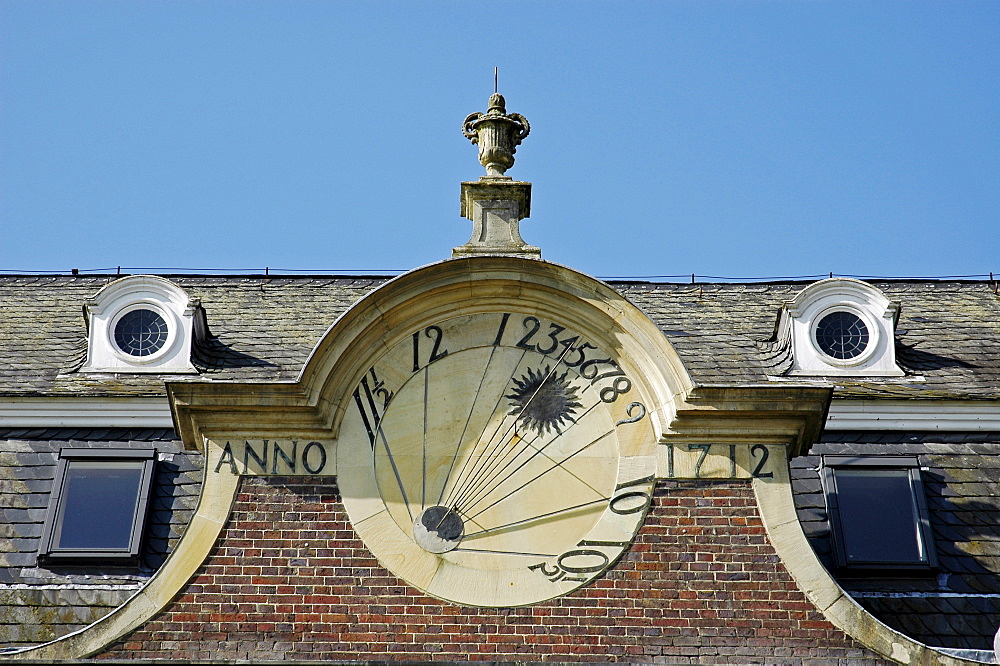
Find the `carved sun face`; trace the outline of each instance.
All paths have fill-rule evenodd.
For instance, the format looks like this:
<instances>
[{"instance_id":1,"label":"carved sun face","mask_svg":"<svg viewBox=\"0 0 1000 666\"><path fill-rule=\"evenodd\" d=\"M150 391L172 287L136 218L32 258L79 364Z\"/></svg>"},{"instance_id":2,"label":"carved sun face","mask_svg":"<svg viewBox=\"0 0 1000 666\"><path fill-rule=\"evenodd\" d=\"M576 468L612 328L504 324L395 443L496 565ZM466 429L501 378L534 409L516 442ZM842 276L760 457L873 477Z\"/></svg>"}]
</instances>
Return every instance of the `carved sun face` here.
<instances>
[{"instance_id":1,"label":"carved sun face","mask_svg":"<svg viewBox=\"0 0 1000 666\"><path fill-rule=\"evenodd\" d=\"M558 375L547 365L536 373L534 369L528 368L526 373L520 378L513 379L514 387L506 397L510 400L510 414L519 416L519 421L539 434L546 434L551 430L561 434L561 426L575 422L574 418L577 409L583 405L577 400L577 387L572 386L567 378L568 372Z\"/></svg>"}]
</instances>

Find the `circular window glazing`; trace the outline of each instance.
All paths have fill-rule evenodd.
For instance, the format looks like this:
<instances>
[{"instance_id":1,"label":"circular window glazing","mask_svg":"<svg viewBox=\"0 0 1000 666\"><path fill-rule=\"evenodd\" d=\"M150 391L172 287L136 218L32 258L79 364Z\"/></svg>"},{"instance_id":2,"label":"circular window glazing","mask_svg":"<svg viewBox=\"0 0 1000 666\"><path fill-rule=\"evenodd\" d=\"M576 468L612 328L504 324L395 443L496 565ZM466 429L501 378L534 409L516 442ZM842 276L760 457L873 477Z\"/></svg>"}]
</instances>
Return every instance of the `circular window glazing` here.
<instances>
[{"instance_id":1,"label":"circular window glazing","mask_svg":"<svg viewBox=\"0 0 1000 666\"><path fill-rule=\"evenodd\" d=\"M836 311L823 316L817 325L815 335L817 344L823 352L834 359L843 360L848 360L856 358L862 354L869 344L870 336L868 328L862 319L853 313L845 311Z\"/></svg>"},{"instance_id":2,"label":"circular window glazing","mask_svg":"<svg viewBox=\"0 0 1000 666\"><path fill-rule=\"evenodd\" d=\"M166 344L168 333L167 324L159 314L149 309L136 309L128 312L117 320L114 331L114 341L118 348L123 352L131 356L140 357L150 356L160 350Z\"/></svg>"}]
</instances>

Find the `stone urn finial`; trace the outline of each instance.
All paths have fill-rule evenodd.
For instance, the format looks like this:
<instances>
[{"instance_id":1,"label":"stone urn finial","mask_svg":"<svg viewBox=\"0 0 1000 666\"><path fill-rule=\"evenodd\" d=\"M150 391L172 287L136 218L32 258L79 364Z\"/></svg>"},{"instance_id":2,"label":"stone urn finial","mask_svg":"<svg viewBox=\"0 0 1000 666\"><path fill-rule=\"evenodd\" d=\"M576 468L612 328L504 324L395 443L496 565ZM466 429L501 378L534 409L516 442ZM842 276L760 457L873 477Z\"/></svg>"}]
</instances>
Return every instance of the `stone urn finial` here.
<instances>
[{"instance_id":1,"label":"stone urn finial","mask_svg":"<svg viewBox=\"0 0 1000 666\"><path fill-rule=\"evenodd\" d=\"M503 174L514 164L515 147L530 133L530 125L522 115L515 113L506 113L504 97L497 92L490 96L488 110L485 114L478 112L467 115L461 132L474 144L479 144L479 162L487 169L486 178L510 178Z\"/></svg>"},{"instance_id":2,"label":"stone urn finial","mask_svg":"<svg viewBox=\"0 0 1000 666\"><path fill-rule=\"evenodd\" d=\"M463 124L463 134L479 147L479 159L488 172L477 181L463 182L461 186L461 215L473 222L473 234L465 245L454 248L452 254L454 258L474 256L513 256L536 259L541 259L540 249L525 242L519 233L519 222L530 216L531 182L515 181L503 173L513 165L516 146L529 134L530 127L526 119L519 114L507 114L503 96L496 92L490 97L488 112L469 114Z\"/></svg>"}]
</instances>

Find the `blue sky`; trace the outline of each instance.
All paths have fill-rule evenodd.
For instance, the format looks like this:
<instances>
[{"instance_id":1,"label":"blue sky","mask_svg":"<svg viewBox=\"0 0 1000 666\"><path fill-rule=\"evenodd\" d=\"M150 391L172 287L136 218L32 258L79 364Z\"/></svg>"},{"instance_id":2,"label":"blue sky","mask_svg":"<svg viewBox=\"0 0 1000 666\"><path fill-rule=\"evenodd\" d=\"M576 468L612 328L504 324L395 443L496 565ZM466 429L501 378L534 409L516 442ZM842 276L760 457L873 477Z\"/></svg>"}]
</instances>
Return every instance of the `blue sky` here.
<instances>
[{"instance_id":1,"label":"blue sky","mask_svg":"<svg viewBox=\"0 0 1000 666\"><path fill-rule=\"evenodd\" d=\"M533 182L532 217L522 223L522 235L547 258L598 276L698 275L744 277L838 274L903 276L1000 274L1000 3L996 2L464 2L63 2L0 0L0 271L61 271L118 267L297 271L404 270L444 258L468 239L472 225L459 216L459 183L484 173L459 127L467 113L485 110L496 66L509 111L525 114L533 127L508 175Z\"/></svg>"}]
</instances>

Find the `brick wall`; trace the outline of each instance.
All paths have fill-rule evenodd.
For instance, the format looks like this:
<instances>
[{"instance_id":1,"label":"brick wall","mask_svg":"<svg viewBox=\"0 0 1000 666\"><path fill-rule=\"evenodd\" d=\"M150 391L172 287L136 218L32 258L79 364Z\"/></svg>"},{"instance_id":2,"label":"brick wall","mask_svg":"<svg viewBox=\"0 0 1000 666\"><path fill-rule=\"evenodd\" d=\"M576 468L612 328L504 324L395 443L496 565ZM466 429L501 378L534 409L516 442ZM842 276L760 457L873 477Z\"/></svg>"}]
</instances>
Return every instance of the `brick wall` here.
<instances>
[{"instance_id":1,"label":"brick wall","mask_svg":"<svg viewBox=\"0 0 1000 666\"><path fill-rule=\"evenodd\" d=\"M381 568L355 535L340 504L337 485L298 477L245 478L232 517L212 555L168 610L99 656L105 658L431 660L667 661L673 663L766 662L773 663L824 662L881 663L878 658L824 620L793 583L768 541L748 482L669 482L658 487L651 511L632 548L613 569L591 585L551 602L524 608L482 609L459 607L420 594Z\"/></svg>"}]
</instances>

